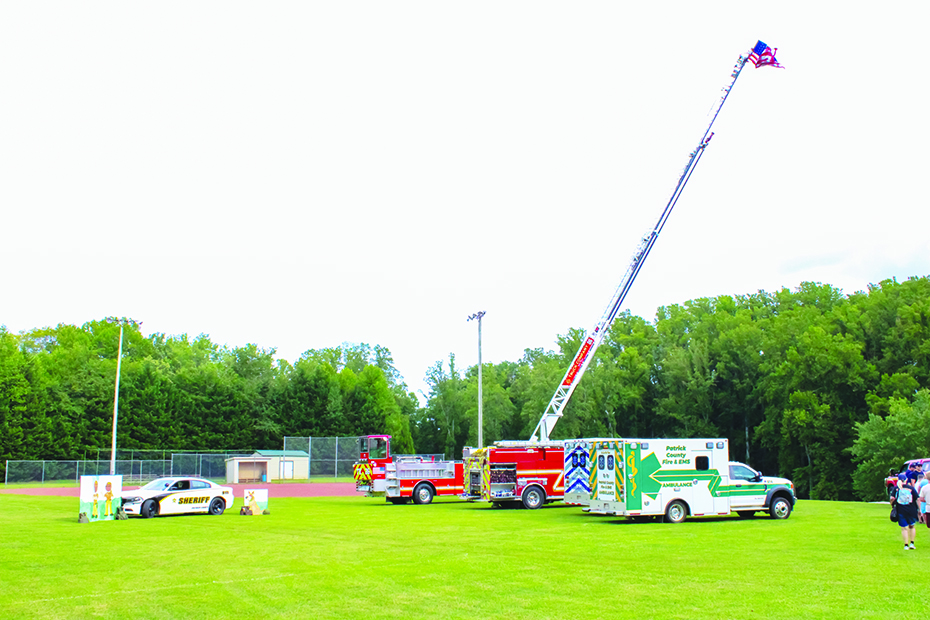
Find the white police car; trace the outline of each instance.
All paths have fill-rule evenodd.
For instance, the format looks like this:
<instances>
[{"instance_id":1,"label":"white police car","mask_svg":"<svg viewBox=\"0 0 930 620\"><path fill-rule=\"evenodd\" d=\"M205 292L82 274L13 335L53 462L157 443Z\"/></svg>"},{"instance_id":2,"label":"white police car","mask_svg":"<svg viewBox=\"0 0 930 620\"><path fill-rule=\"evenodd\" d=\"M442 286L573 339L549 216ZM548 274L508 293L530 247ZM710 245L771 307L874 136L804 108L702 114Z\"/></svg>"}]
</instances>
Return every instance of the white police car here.
<instances>
[{"instance_id":1,"label":"white police car","mask_svg":"<svg viewBox=\"0 0 930 620\"><path fill-rule=\"evenodd\" d=\"M214 515L220 515L234 503L233 488L218 485L210 481L199 478L185 477L166 477L155 479L139 489L121 492L122 507L128 516L140 516L149 518L160 515L197 513L208 513Z\"/></svg>"}]
</instances>

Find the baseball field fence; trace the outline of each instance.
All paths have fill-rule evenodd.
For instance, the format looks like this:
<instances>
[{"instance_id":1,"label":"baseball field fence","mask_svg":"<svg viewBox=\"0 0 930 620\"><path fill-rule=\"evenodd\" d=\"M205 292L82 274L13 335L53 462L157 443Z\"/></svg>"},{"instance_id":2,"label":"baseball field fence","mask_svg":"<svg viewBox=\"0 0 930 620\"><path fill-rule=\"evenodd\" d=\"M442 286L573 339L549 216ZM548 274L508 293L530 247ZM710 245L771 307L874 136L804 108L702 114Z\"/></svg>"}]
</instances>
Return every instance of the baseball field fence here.
<instances>
[{"instance_id":1,"label":"baseball field fence","mask_svg":"<svg viewBox=\"0 0 930 620\"><path fill-rule=\"evenodd\" d=\"M143 483L159 477L174 476L193 476L211 479L220 482L225 481L227 472L226 460L234 457L262 459L262 450L189 451L181 450L118 450L114 474L121 475L127 483ZM310 479L352 477L354 464L359 455L358 436L344 437L284 437L284 456L302 456L309 459L308 471ZM8 460L4 462L4 484L37 483L79 483L81 475L110 475L110 451L101 449L91 458L71 460Z\"/></svg>"},{"instance_id":2,"label":"baseball field fence","mask_svg":"<svg viewBox=\"0 0 930 620\"><path fill-rule=\"evenodd\" d=\"M309 478L329 478L352 477L354 464L359 458L359 448L358 437L289 437L284 438L283 450L287 453L306 452L309 456Z\"/></svg>"}]
</instances>

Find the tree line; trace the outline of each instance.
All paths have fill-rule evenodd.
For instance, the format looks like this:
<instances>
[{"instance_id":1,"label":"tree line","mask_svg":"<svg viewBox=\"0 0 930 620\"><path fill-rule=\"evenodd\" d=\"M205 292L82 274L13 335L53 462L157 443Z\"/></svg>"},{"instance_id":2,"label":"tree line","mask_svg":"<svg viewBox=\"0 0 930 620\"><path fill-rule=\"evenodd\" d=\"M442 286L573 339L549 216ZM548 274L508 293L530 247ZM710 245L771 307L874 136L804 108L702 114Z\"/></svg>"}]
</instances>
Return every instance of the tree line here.
<instances>
[{"instance_id":1,"label":"tree line","mask_svg":"<svg viewBox=\"0 0 930 620\"><path fill-rule=\"evenodd\" d=\"M742 460L769 475L791 477L801 497L840 500L881 498L884 475L907 459L930 456L930 278L924 276L900 283L890 279L848 296L828 284L804 283L794 290L699 299L659 309L653 323L625 312L616 319L552 433L553 438L602 437L726 437L729 441L731 459ZM483 415L485 440L528 439L584 338L584 331L575 329L558 338L558 350L527 349L519 361L483 365ZM430 399L410 420L417 448L454 454L464 445L474 445L477 435L477 367L460 369L451 355L428 370Z\"/></svg>"},{"instance_id":2,"label":"tree line","mask_svg":"<svg viewBox=\"0 0 930 620\"><path fill-rule=\"evenodd\" d=\"M572 397L551 437L727 437L734 460L743 460L767 474L792 478L800 496L818 499L872 499L881 495L883 475L906 459L930 454L930 277L888 280L848 296L828 284L804 283L794 290L699 299L658 309L654 322L624 312L617 318ZM293 365L254 344L228 349L205 337L142 335L135 327L126 328L121 365L119 443L120 449L256 449L282 445L283 436L342 436L391 433L395 453L442 453L460 459L462 447L477 442L477 367L459 368L453 354L426 370L429 393L422 407L396 370L388 348L358 344L305 352ZM109 446L119 326L101 320L79 326L63 325L14 334L0 327L0 459L74 459ZM557 350L527 349L519 360L483 365L484 442L528 438L585 336L580 329L557 336Z\"/></svg>"},{"instance_id":3,"label":"tree line","mask_svg":"<svg viewBox=\"0 0 930 620\"><path fill-rule=\"evenodd\" d=\"M235 348L219 346L204 335L191 340L186 335L170 337L157 333L145 338L134 325L124 328L123 355L120 368L118 450L250 450L282 446L284 436L348 436L390 432L401 449L413 452L408 421L418 403L401 382L388 349L364 344L308 351L294 364L274 359L274 351L251 344ZM109 448L111 442L119 325L94 320L79 327L65 324L15 335L0 327L0 459L66 459L95 458L100 448Z\"/></svg>"}]
</instances>

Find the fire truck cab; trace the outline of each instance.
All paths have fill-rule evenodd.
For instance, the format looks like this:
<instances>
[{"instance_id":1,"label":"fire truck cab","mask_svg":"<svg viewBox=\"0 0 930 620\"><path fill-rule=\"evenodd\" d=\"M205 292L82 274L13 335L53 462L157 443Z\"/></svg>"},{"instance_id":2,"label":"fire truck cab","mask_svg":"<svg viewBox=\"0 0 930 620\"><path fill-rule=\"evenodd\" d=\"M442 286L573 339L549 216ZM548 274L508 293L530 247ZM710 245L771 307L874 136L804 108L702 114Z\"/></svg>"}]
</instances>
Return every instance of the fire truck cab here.
<instances>
[{"instance_id":1,"label":"fire truck cab","mask_svg":"<svg viewBox=\"0 0 930 620\"><path fill-rule=\"evenodd\" d=\"M356 482L356 491L365 492L367 497L376 494L383 494L386 489L386 466L391 461L390 450L390 436L384 435L361 436L358 440L359 450L359 460L353 465L353 476Z\"/></svg>"},{"instance_id":2,"label":"fire truck cab","mask_svg":"<svg viewBox=\"0 0 930 620\"><path fill-rule=\"evenodd\" d=\"M391 455L390 435L372 435L359 437L359 460L354 464L353 471L357 491L364 493L366 497L385 497L388 502L396 504L406 503L412 500L417 504L429 504L437 496L462 494L463 488L463 462L446 460L440 455Z\"/></svg>"}]
</instances>

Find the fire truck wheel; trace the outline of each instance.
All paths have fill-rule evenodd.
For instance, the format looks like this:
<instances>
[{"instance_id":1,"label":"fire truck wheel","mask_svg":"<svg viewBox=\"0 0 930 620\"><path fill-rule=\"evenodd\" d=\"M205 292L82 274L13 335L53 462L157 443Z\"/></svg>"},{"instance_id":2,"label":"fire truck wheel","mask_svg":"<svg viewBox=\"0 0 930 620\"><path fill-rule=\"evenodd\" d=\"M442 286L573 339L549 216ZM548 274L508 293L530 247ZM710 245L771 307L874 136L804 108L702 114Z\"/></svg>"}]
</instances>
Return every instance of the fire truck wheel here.
<instances>
[{"instance_id":1,"label":"fire truck wheel","mask_svg":"<svg viewBox=\"0 0 930 620\"><path fill-rule=\"evenodd\" d=\"M421 483L415 487L413 493L414 502L417 504L423 505L431 503L433 499L433 491L429 484Z\"/></svg>"},{"instance_id":2,"label":"fire truck wheel","mask_svg":"<svg viewBox=\"0 0 930 620\"><path fill-rule=\"evenodd\" d=\"M539 509L545 502L545 492L540 488L536 486L532 486L526 489L525 489L522 495L522 503L525 508L530 509Z\"/></svg>"},{"instance_id":3,"label":"fire truck wheel","mask_svg":"<svg viewBox=\"0 0 930 620\"><path fill-rule=\"evenodd\" d=\"M665 518L666 522L673 523L681 523L687 518L687 508L685 504L678 500L674 500L667 507Z\"/></svg>"}]
</instances>

